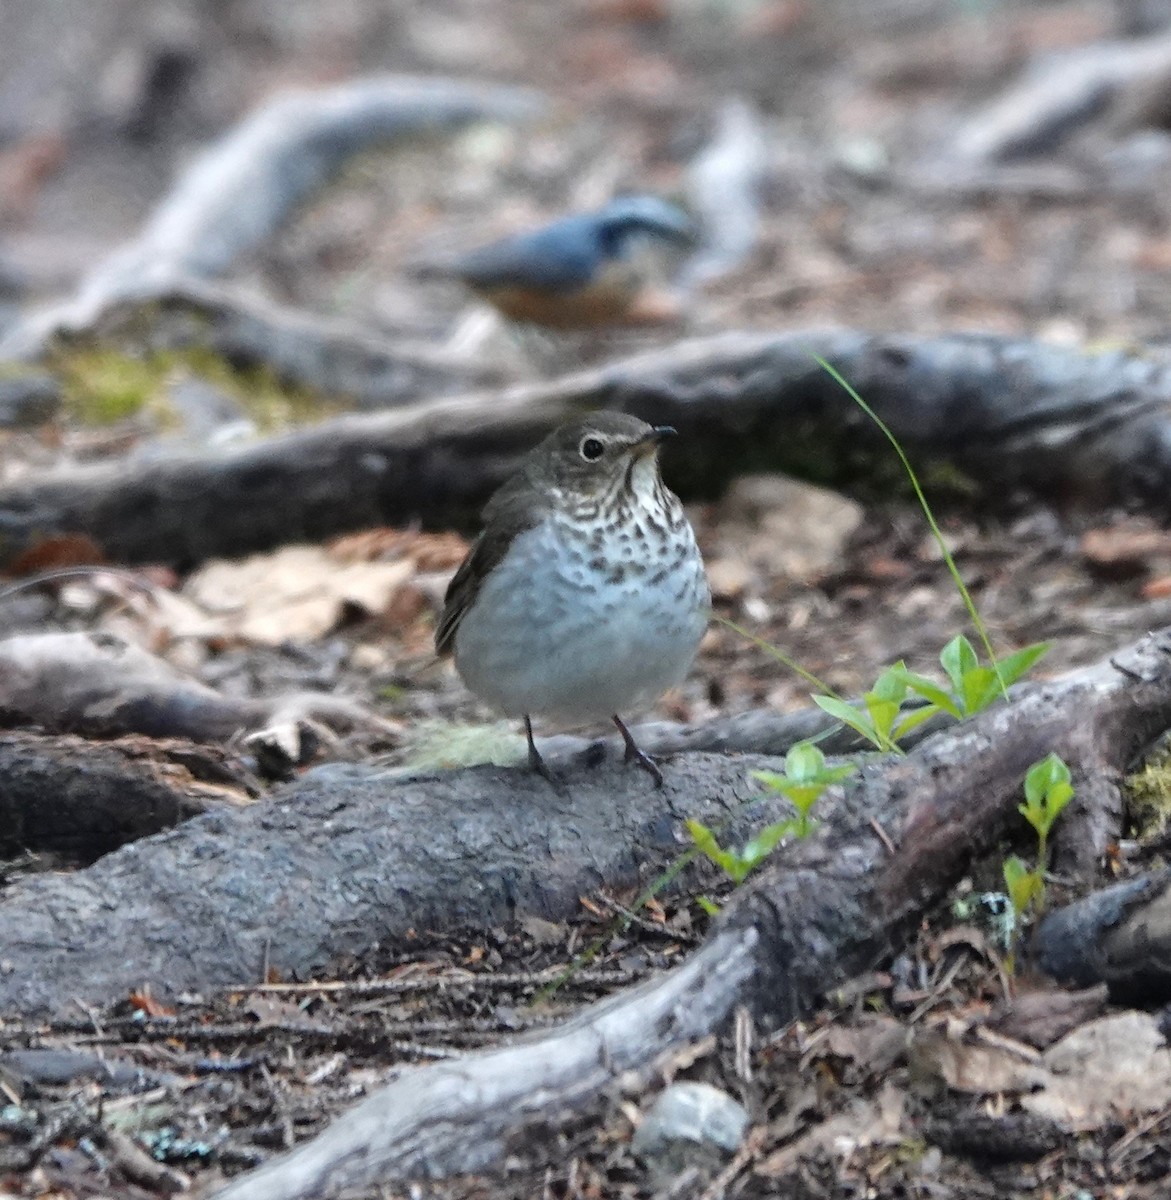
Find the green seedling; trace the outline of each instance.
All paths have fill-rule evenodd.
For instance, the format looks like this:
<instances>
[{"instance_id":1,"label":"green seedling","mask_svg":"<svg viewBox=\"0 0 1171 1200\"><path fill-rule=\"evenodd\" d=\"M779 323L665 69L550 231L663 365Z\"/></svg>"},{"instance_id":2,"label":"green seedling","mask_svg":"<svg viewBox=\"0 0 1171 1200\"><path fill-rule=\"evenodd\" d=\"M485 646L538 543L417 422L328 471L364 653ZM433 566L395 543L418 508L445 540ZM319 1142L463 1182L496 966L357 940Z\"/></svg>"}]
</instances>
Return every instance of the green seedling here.
<instances>
[{"instance_id":1,"label":"green seedling","mask_svg":"<svg viewBox=\"0 0 1171 1200\"><path fill-rule=\"evenodd\" d=\"M779 841L791 831L792 822L788 820L772 824L763 828L740 850L722 847L713 831L697 819L687 818L686 826L696 848L712 862L723 870L735 884L739 884L764 860Z\"/></svg>"},{"instance_id":2,"label":"green seedling","mask_svg":"<svg viewBox=\"0 0 1171 1200\"><path fill-rule=\"evenodd\" d=\"M966 637L958 635L947 644L939 657L951 686L947 687L908 669L903 662L896 663L880 674L872 690L863 694L861 705L851 704L836 696L814 695L815 704L851 728L881 751L902 753L898 742L907 734L942 711L960 720L978 713L1000 697L1003 689L1022 677L1048 649L1048 644L1035 644L995 661L991 667L982 665L975 649ZM903 710L909 692L927 702L907 711Z\"/></svg>"},{"instance_id":3,"label":"green seedling","mask_svg":"<svg viewBox=\"0 0 1171 1200\"><path fill-rule=\"evenodd\" d=\"M855 705L834 696L817 694L811 696L815 703L827 713L851 728L880 751L901 753L898 743L900 738L934 714L934 710L929 704L903 714L902 707L908 692L908 685L903 676L904 666L900 663L883 671L878 677L872 689L863 694L860 705Z\"/></svg>"},{"instance_id":4,"label":"green seedling","mask_svg":"<svg viewBox=\"0 0 1171 1200\"><path fill-rule=\"evenodd\" d=\"M1015 974L1017 949L1023 924L1030 910L1041 903L1044 892L1044 882L1042 874L1039 870L1029 868L1019 856L1012 855L1003 863L1003 875L1012 915L1008 933L1005 969L1010 976Z\"/></svg>"},{"instance_id":5,"label":"green seedling","mask_svg":"<svg viewBox=\"0 0 1171 1200\"><path fill-rule=\"evenodd\" d=\"M1003 863L1003 873L1007 894L1017 920L1017 926L1034 905L1040 902L1044 889L1044 882L1040 872L1031 868L1018 855L1012 855Z\"/></svg>"},{"instance_id":6,"label":"green seedling","mask_svg":"<svg viewBox=\"0 0 1171 1200\"><path fill-rule=\"evenodd\" d=\"M898 673L908 689L928 702L931 716L937 711L945 712L960 721L985 709L1003 694L1003 690L1024 676L1049 649L1048 643L1037 643L994 661L990 667L981 664L977 652L966 637L959 635L946 644L939 657L951 687L942 686L929 678L909 670L901 663L890 669Z\"/></svg>"},{"instance_id":7,"label":"green seedling","mask_svg":"<svg viewBox=\"0 0 1171 1200\"><path fill-rule=\"evenodd\" d=\"M753 772L752 777L773 791L784 795L797 811L795 816L763 827L740 849L722 847L712 830L697 819L688 819L686 824L696 848L724 871L735 884L739 884L768 857L780 841L790 835L799 838L808 837L818 825L812 816L813 809L827 788L847 777L857 769L854 765L828 766L824 754L808 741L793 745L786 756L784 773L761 771ZM700 905L710 914L719 910L707 897L699 897Z\"/></svg>"},{"instance_id":8,"label":"green seedling","mask_svg":"<svg viewBox=\"0 0 1171 1200\"><path fill-rule=\"evenodd\" d=\"M784 774L768 771L754 771L752 778L784 796L792 803L797 815L791 822L793 835L799 838L806 838L816 829L817 821L812 818L812 811L827 788L847 778L858 769L854 764L828 766L823 752L807 740L793 746L786 755Z\"/></svg>"},{"instance_id":9,"label":"green seedling","mask_svg":"<svg viewBox=\"0 0 1171 1200\"><path fill-rule=\"evenodd\" d=\"M1027 773L1024 785L1026 800L1018 809L1038 835L1038 870L1043 873L1048 866L1048 838L1054 824L1074 796L1069 768L1057 754L1051 752L1046 758L1033 765Z\"/></svg>"},{"instance_id":10,"label":"green seedling","mask_svg":"<svg viewBox=\"0 0 1171 1200\"><path fill-rule=\"evenodd\" d=\"M891 444L910 482L933 537L982 644L993 672L997 674L999 690L1007 699L1007 684L998 674L998 663L985 625L958 568L920 483L918 476L896 435L833 365L820 356L813 354L813 359L847 394L851 399L868 417Z\"/></svg>"},{"instance_id":11,"label":"green seedling","mask_svg":"<svg viewBox=\"0 0 1171 1200\"><path fill-rule=\"evenodd\" d=\"M1018 809L1036 833L1038 845L1036 865L1031 868L1017 855L1010 856L1002 866L1006 890L1013 912L1012 935L1005 967L1011 975L1015 969L1015 953L1022 925L1030 913L1043 911L1046 900L1045 876L1048 858L1048 839L1053 826L1074 795L1069 768L1059 756L1052 753L1029 769L1024 782L1025 801Z\"/></svg>"}]
</instances>

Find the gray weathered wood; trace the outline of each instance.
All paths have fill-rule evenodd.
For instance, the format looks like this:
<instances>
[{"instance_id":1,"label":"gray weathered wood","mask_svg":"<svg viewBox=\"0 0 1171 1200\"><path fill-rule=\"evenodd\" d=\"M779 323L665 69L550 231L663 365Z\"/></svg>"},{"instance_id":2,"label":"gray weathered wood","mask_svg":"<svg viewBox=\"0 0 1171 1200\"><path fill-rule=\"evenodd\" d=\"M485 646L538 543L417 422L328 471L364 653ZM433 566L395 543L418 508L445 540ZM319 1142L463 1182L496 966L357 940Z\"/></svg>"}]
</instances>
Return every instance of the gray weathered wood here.
<instances>
[{"instance_id":1,"label":"gray weathered wood","mask_svg":"<svg viewBox=\"0 0 1171 1200\"><path fill-rule=\"evenodd\" d=\"M616 1082L623 1071L646 1069L663 1050L721 1028L738 1005L745 1005L762 1026L772 1028L803 1012L832 986L898 950L923 916L959 879L974 856L988 851L1015 825L1022 777L1030 764L1054 749L1072 764L1119 764L1171 722L1171 631L1163 631L1106 662L1057 682L1025 690L1014 703L929 739L905 759L869 766L830 810L817 837L786 848L739 896L696 955L676 970L584 1011L559 1029L463 1060L407 1070L315 1139L221 1189L216 1200L300 1200L391 1180L483 1169L499 1158L507 1138L532 1125L548 1126ZM879 827L895 843L888 855Z\"/></svg>"},{"instance_id":2,"label":"gray weathered wood","mask_svg":"<svg viewBox=\"0 0 1171 1200\"><path fill-rule=\"evenodd\" d=\"M869 420L813 360L816 353L834 363L892 428L927 479L949 478L958 492L995 506L1024 491L1088 506L1131 499L1164 516L1171 512L1171 365L1161 358L1112 352L1093 355L997 335L920 337L814 329L803 333L735 334L693 341L546 383L437 400L385 413L349 416L213 458L177 456L130 467L120 464L27 480L0 490L0 566L48 532L87 533L116 561L187 564L385 523L474 524L478 509L526 451L556 424L586 408L615 407L677 428L681 435L664 455L664 473L685 498L715 494L734 473L767 468L814 476L845 486L884 490L905 485L890 448Z\"/></svg>"}]
</instances>

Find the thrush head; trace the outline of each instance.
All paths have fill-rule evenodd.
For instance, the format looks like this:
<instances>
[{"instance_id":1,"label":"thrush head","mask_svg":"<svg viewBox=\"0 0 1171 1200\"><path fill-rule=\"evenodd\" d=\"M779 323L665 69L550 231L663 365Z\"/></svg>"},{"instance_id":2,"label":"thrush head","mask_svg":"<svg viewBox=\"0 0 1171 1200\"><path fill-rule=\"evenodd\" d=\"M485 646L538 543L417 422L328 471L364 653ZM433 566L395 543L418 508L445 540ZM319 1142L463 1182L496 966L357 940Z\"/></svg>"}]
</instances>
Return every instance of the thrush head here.
<instances>
[{"instance_id":1,"label":"thrush head","mask_svg":"<svg viewBox=\"0 0 1171 1200\"><path fill-rule=\"evenodd\" d=\"M526 457L520 473L530 485L551 495L598 501L621 492L651 496L661 487L657 451L662 441L676 433L670 426L653 426L632 415L614 412L597 412L566 423L551 434Z\"/></svg>"}]
</instances>

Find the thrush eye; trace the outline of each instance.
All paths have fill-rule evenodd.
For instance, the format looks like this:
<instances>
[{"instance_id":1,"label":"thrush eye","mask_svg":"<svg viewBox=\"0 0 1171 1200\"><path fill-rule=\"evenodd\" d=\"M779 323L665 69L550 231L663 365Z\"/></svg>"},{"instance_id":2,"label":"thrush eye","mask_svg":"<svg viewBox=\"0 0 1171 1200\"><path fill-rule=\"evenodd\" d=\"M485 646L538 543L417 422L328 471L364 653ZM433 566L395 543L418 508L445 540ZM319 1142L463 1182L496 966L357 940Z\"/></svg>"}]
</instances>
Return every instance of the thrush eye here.
<instances>
[{"instance_id":1,"label":"thrush eye","mask_svg":"<svg viewBox=\"0 0 1171 1200\"><path fill-rule=\"evenodd\" d=\"M595 437L587 437L580 443L579 452L582 458L589 462L594 462L600 459L606 450L602 441Z\"/></svg>"}]
</instances>

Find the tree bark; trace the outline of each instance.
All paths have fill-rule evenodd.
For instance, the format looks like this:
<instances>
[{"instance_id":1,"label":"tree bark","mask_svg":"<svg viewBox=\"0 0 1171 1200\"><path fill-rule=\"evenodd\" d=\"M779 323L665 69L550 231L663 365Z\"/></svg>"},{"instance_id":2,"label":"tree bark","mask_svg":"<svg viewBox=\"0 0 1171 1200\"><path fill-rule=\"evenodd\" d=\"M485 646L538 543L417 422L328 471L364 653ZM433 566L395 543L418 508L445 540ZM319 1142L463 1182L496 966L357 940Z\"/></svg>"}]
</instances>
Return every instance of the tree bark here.
<instances>
[{"instance_id":1,"label":"tree bark","mask_svg":"<svg viewBox=\"0 0 1171 1200\"><path fill-rule=\"evenodd\" d=\"M1109 986L1111 998L1117 1002L1166 1004L1171 997L1171 871L1163 869L1105 888L1050 914L1038 927L1030 944L1030 960L1040 969L1066 983L1085 987L1102 981Z\"/></svg>"},{"instance_id":2,"label":"tree bark","mask_svg":"<svg viewBox=\"0 0 1171 1200\"><path fill-rule=\"evenodd\" d=\"M246 771L227 752L175 741L161 742L134 737L99 744L68 736L49 737L27 732L0 733L0 857L13 857L24 851L46 851L87 864L127 843L159 832L219 806L247 804L256 792Z\"/></svg>"},{"instance_id":3,"label":"tree bark","mask_svg":"<svg viewBox=\"0 0 1171 1200\"><path fill-rule=\"evenodd\" d=\"M5 905L0 955L17 968L0 976L0 1010L48 1013L73 993L101 1003L146 980L161 994L253 979L263 958L287 975L304 977L378 940L390 944L412 927L491 927L526 912L555 920L575 912L579 895L599 886L620 887L651 879L680 848L679 825L689 815L714 825L730 822L729 841L780 815L782 804L742 805L759 790L747 777L753 767L778 767L777 758L683 754L667 764L667 787L659 793L639 774L610 759L592 767L575 760L558 789L523 770L486 768L405 779L373 768L336 764L311 771L262 806L208 815L109 855L81 873L29 880L14 888ZM868 771L847 800L823 805L823 824L833 830L830 879L845 861L872 857L872 816L894 837L903 826L937 847L916 869L951 871L958 852L979 853L1013 817L1025 768L1055 749L1077 770L1089 763L1117 766L1161 725L1171 706L1171 670L1157 670L1166 636L1101 666L1052 684L1024 689L1013 705L929 739L908 757ZM937 797L945 784L961 796L967 826L957 829L939 822ZM917 878L906 884L931 894L947 884ZM797 859L832 840L826 837L787 853ZM1156 674L1127 682L1130 665Z\"/></svg>"},{"instance_id":4,"label":"tree bark","mask_svg":"<svg viewBox=\"0 0 1171 1200\"><path fill-rule=\"evenodd\" d=\"M685 965L597 1005L550 1033L455 1062L409 1069L315 1139L221 1189L216 1200L300 1200L405 1177L482 1170L501 1156L509 1138L536 1124L548 1126L616 1083L623 1072L645 1070L664 1049L722 1028L737 1006L745 1005L759 1024L771 1029L807 1010L825 991L900 949L921 918L963 876L973 856L989 851L1016 821L1023 776L1031 764L1054 749L1071 763L1108 762L1118 767L1171 721L1171 631L1163 631L1102 664L1055 683L1028 689L1014 702L928 740L905 759L866 766L813 838L785 848L731 904L703 947ZM891 855L880 830L895 843Z\"/></svg>"},{"instance_id":5,"label":"tree bark","mask_svg":"<svg viewBox=\"0 0 1171 1200\"><path fill-rule=\"evenodd\" d=\"M350 81L332 88L286 92L263 105L200 156L162 200L139 236L86 276L73 299L33 313L0 339L0 358L38 358L59 332L86 329L112 304L132 297L150 297L178 284L221 274L246 252L263 243L308 196L334 176L347 159L372 146L459 128L477 120L519 121L537 115L544 102L532 91L437 78L383 76Z\"/></svg>"},{"instance_id":6,"label":"tree bark","mask_svg":"<svg viewBox=\"0 0 1171 1200\"><path fill-rule=\"evenodd\" d=\"M515 467L518 457L557 424L585 408L609 406L677 427L682 436L665 452L665 474L685 498L712 496L737 472L775 468L864 489L905 485L881 433L813 359L815 353L832 362L891 427L927 479L949 480L954 491L996 506L1023 492L1092 505L1129 499L1171 516L1171 367L1157 359L1114 352L1095 356L1000 336L873 336L845 330L789 334L733 334L686 343L547 383L433 401L392 412L345 417L212 459L188 455L129 467L121 463L0 488L0 566L50 532L78 532L93 538L113 561L192 564L209 557L250 553L295 540L318 540L350 529L416 521L435 527L472 524L484 500Z\"/></svg>"},{"instance_id":7,"label":"tree bark","mask_svg":"<svg viewBox=\"0 0 1171 1200\"><path fill-rule=\"evenodd\" d=\"M778 818L787 806L779 803L743 807L760 789L747 778L751 767L778 767L776 759L692 755L665 765L666 787L657 791L642 772L613 761L569 772L560 788L522 769L480 768L400 780L375 768L337 763L311 770L261 805L206 814L174 829L113 852L81 872L20 880L0 904L0 958L12 967L0 974L0 1012L39 1015L60 1011L74 995L101 1005L146 982L158 996L259 979L265 963L285 977L309 978L343 956L361 954L375 942L406 945L408 929L497 928L523 913L558 920L579 912L580 896L600 887L622 887L648 882L684 847L679 828L688 815L718 826L736 816L729 836L745 837L759 822Z\"/></svg>"}]
</instances>

